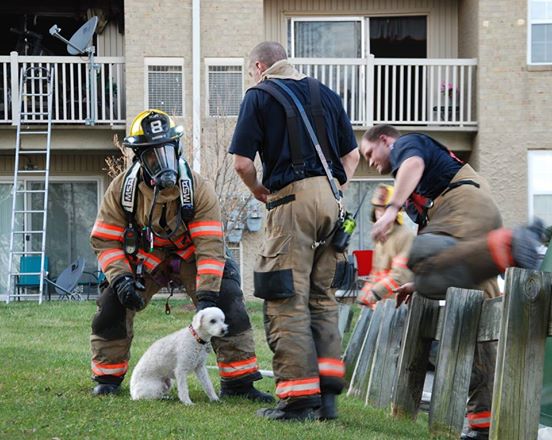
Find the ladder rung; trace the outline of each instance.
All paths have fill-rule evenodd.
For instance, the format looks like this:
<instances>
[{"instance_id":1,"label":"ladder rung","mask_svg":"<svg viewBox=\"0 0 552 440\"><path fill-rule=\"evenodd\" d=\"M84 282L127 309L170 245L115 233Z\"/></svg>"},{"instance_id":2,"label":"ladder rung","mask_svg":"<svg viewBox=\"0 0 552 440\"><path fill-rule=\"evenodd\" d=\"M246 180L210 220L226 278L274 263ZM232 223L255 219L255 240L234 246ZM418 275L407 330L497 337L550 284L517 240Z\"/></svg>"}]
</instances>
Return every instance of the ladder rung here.
<instances>
[{"instance_id":1,"label":"ladder rung","mask_svg":"<svg viewBox=\"0 0 552 440\"><path fill-rule=\"evenodd\" d=\"M45 210L15 210L14 213L45 213Z\"/></svg>"},{"instance_id":2,"label":"ladder rung","mask_svg":"<svg viewBox=\"0 0 552 440\"><path fill-rule=\"evenodd\" d=\"M41 272L12 272L9 274L14 275L41 275ZM46 270L44 273L46 274Z\"/></svg>"},{"instance_id":3,"label":"ladder rung","mask_svg":"<svg viewBox=\"0 0 552 440\"><path fill-rule=\"evenodd\" d=\"M45 190L16 190L17 193L44 193L47 191Z\"/></svg>"},{"instance_id":4,"label":"ladder rung","mask_svg":"<svg viewBox=\"0 0 552 440\"><path fill-rule=\"evenodd\" d=\"M11 251L11 254L18 255L40 255L43 253L40 251Z\"/></svg>"},{"instance_id":5,"label":"ladder rung","mask_svg":"<svg viewBox=\"0 0 552 440\"><path fill-rule=\"evenodd\" d=\"M32 116L41 115L47 115L50 113L46 112L20 112L20 115L34 115Z\"/></svg>"},{"instance_id":6,"label":"ladder rung","mask_svg":"<svg viewBox=\"0 0 552 440\"><path fill-rule=\"evenodd\" d=\"M46 131L21 131L20 134L30 135L39 134L47 134L50 132ZM29 122L27 121L20 121L23 122Z\"/></svg>"},{"instance_id":7,"label":"ladder rung","mask_svg":"<svg viewBox=\"0 0 552 440\"><path fill-rule=\"evenodd\" d=\"M48 80L50 78L47 76L25 76L25 80L34 79L44 80Z\"/></svg>"},{"instance_id":8,"label":"ladder rung","mask_svg":"<svg viewBox=\"0 0 552 440\"><path fill-rule=\"evenodd\" d=\"M39 97L45 97L49 96L49 93L24 93L20 95L22 96Z\"/></svg>"},{"instance_id":9,"label":"ladder rung","mask_svg":"<svg viewBox=\"0 0 552 440\"><path fill-rule=\"evenodd\" d=\"M45 173L48 171L46 170L18 170L18 173L25 173L34 174Z\"/></svg>"},{"instance_id":10,"label":"ladder rung","mask_svg":"<svg viewBox=\"0 0 552 440\"><path fill-rule=\"evenodd\" d=\"M26 294L18 293L12 293L14 294L9 294L9 298L20 298L33 297L38 296L38 297L42 296L44 297L45 296L44 292L42 295L39 293L30 293ZM39 286L29 286L29 288L36 288ZM22 288L27 288L24 286L22 286Z\"/></svg>"},{"instance_id":11,"label":"ladder rung","mask_svg":"<svg viewBox=\"0 0 552 440\"><path fill-rule=\"evenodd\" d=\"M44 233L44 231L12 231L13 234L40 234Z\"/></svg>"},{"instance_id":12,"label":"ladder rung","mask_svg":"<svg viewBox=\"0 0 552 440\"><path fill-rule=\"evenodd\" d=\"M43 150L20 150L20 154L44 154L48 152L49 151L45 149Z\"/></svg>"}]
</instances>

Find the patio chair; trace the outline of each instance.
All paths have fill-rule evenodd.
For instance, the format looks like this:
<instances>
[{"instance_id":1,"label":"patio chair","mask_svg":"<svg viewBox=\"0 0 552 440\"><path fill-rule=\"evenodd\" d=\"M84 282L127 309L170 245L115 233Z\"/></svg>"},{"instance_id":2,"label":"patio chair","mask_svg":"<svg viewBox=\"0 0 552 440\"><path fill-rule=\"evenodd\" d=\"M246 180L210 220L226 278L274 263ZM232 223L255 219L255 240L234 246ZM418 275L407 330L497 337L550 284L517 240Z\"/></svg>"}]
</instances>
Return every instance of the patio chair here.
<instances>
[{"instance_id":1,"label":"patio chair","mask_svg":"<svg viewBox=\"0 0 552 440\"><path fill-rule=\"evenodd\" d=\"M20 274L15 277L14 289L15 297L20 298L23 296L21 290L24 289L34 289L38 290L40 286L40 275L36 274L41 272L40 266L41 260L41 255L22 255L20 258ZM44 257L43 269L47 277L49 267L49 261L47 256ZM48 284L45 283L43 291L44 295L48 294Z\"/></svg>"}]
</instances>

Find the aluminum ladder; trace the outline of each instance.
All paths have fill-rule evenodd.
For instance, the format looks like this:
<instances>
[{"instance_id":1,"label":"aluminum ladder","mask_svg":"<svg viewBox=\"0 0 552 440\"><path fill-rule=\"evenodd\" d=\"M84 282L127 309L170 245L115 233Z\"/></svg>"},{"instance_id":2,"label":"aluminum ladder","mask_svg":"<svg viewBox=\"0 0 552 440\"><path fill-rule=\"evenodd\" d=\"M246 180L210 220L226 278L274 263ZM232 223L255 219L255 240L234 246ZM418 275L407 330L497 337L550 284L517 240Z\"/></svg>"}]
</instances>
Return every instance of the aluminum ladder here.
<instances>
[{"instance_id":1,"label":"aluminum ladder","mask_svg":"<svg viewBox=\"0 0 552 440\"><path fill-rule=\"evenodd\" d=\"M18 115L14 115L17 119L14 175L12 193L12 207L7 289L6 302L16 299L35 299L42 303L47 272L44 268L46 239L48 196L49 170L51 143L52 110L54 89L54 66L49 68L38 66L24 67L20 71L19 96L20 103ZM23 256L40 256L40 266L37 272L21 272L20 263ZM28 293L30 289L22 286L24 294L15 289L22 274L27 280L39 278L38 285L32 287L38 289L38 293ZM25 179L33 176L33 183L42 183L40 189L30 189ZM33 204L39 204L40 209L27 209L33 197ZM32 221L32 216L43 216L36 222ZM41 224L41 229L31 226L36 223ZM18 201L22 198L22 207L18 207ZM25 145L27 140L33 144ZM43 129L46 121L47 128Z\"/></svg>"}]
</instances>

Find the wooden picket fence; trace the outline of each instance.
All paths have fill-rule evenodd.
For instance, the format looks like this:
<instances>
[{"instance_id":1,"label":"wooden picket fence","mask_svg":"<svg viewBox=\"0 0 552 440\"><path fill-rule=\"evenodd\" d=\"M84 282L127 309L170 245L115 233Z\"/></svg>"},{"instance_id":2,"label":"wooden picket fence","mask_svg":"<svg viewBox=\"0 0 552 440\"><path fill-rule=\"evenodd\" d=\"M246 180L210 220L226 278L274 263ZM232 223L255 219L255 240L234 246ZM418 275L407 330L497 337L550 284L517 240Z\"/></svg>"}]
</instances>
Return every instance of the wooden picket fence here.
<instances>
[{"instance_id":1,"label":"wooden picket fence","mask_svg":"<svg viewBox=\"0 0 552 440\"><path fill-rule=\"evenodd\" d=\"M408 306L403 305L397 309L393 299L380 303L374 311L363 308L344 355L350 385L348 395L360 398L373 407L391 407L393 416L415 418L419 409L432 340L439 340L439 350L429 411L429 427L432 434L459 438L464 422L465 410L476 342L499 341L493 395L490 438L494 440L523 440L536 439L538 430L546 337L552 336L551 302L552 292L552 274L510 267L506 274L505 293L503 297L485 300L482 291L448 288L445 306L416 294Z\"/></svg>"}]
</instances>

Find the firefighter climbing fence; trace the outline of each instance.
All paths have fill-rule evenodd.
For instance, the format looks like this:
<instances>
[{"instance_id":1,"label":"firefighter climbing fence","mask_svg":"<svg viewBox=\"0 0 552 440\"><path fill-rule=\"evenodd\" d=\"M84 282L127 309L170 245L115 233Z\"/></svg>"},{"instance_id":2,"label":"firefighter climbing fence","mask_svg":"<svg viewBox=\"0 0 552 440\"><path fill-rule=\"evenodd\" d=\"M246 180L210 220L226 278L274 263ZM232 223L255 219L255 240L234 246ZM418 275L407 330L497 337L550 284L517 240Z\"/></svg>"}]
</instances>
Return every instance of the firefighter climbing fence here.
<instances>
[{"instance_id":1,"label":"firefighter climbing fence","mask_svg":"<svg viewBox=\"0 0 552 440\"><path fill-rule=\"evenodd\" d=\"M408 306L403 305L396 310L393 299L379 304L375 310L363 309L344 355L350 384L348 395L363 399L366 404L377 407L390 407L394 416L415 418L419 409L432 340L439 340L439 350L429 412L430 431L434 434L458 438L462 429L476 342L499 341L494 384L490 438L496 440L519 440L536 439L538 431L546 338L552 335L551 305L552 289L552 273L511 268L507 270L504 296L485 300L481 291L452 288L448 290L444 307L439 302L415 295Z\"/></svg>"}]
</instances>

